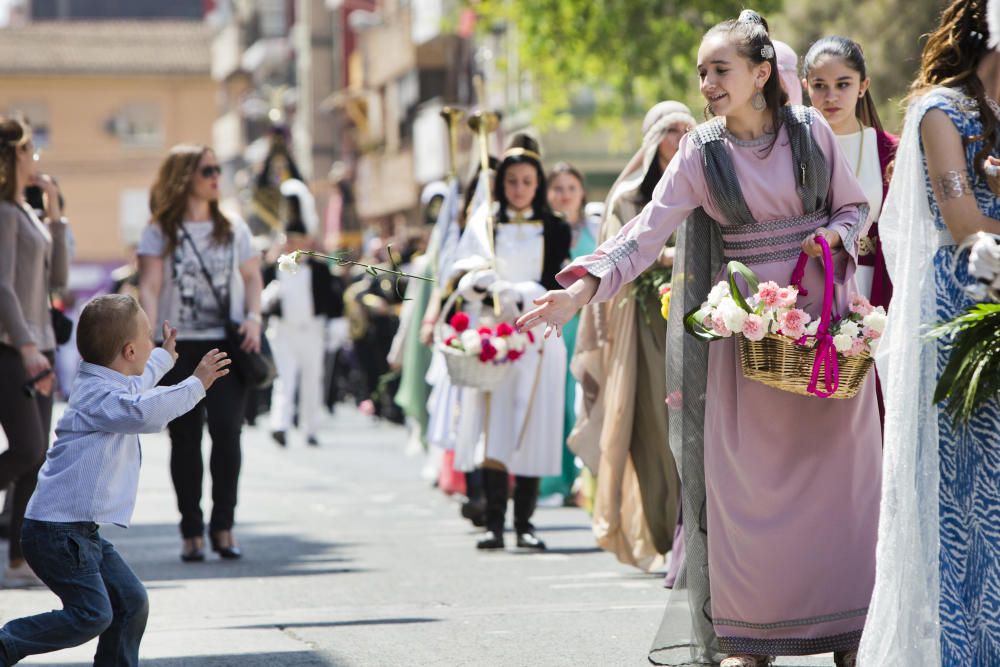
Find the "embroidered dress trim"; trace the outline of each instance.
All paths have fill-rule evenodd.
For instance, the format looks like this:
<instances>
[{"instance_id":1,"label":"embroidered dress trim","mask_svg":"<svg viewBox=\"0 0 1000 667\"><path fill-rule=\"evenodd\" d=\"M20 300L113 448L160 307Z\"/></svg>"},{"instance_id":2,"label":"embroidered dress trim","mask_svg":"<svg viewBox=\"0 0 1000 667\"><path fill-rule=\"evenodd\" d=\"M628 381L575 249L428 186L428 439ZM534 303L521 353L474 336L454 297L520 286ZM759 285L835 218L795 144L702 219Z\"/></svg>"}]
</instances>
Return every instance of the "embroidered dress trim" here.
<instances>
[{"instance_id":1,"label":"embroidered dress trim","mask_svg":"<svg viewBox=\"0 0 1000 667\"><path fill-rule=\"evenodd\" d=\"M847 234L847 238L843 239L844 248L853 255L857 255L859 240L865 222L868 218L870 207L866 204L861 204L858 206L859 218L857 224L853 225Z\"/></svg>"},{"instance_id":2,"label":"embroidered dress trim","mask_svg":"<svg viewBox=\"0 0 1000 667\"><path fill-rule=\"evenodd\" d=\"M805 237L806 231L796 231L791 233L775 237L765 237L756 239L740 241L730 241L726 239L726 235L723 233L723 242L725 250L746 250L789 243L800 243Z\"/></svg>"},{"instance_id":3,"label":"embroidered dress trim","mask_svg":"<svg viewBox=\"0 0 1000 667\"><path fill-rule=\"evenodd\" d=\"M731 255L727 253L725 257L725 262L735 260L748 265L766 264L776 262L793 260L798 258L801 252L801 246L797 246L779 250L776 250L766 253L746 255Z\"/></svg>"},{"instance_id":4,"label":"embroidered dress trim","mask_svg":"<svg viewBox=\"0 0 1000 667\"><path fill-rule=\"evenodd\" d=\"M753 234L765 232L779 231L809 223L812 224L830 217L826 210L818 210L813 213L801 216L748 225L730 225L720 226L724 238L733 235Z\"/></svg>"},{"instance_id":5,"label":"embroidered dress trim","mask_svg":"<svg viewBox=\"0 0 1000 667\"><path fill-rule=\"evenodd\" d=\"M590 274L600 279L609 273L613 268L617 264L627 257L639 251L639 245L636 240L632 239L622 244L615 247L606 255L586 268Z\"/></svg>"},{"instance_id":6,"label":"embroidered dress trim","mask_svg":"<svg viewBox=\"0 0 1000 667\"><path fill-rule=\"evenodd\" d=\"M810 638L796 638L766 639L747 637L718 637L720 650L728 654L776 655L809 655L813 654L856 650L860 642L862 631L858 630L828 637Z\"/></svg>"},{"instance_id":7,"label":"embroidered dress trim","mask_svg":"<svg viewBox=\"0 0 1000 667\"><path fill-rule=\"evenodd\" d=\"M809 625L840 620L860 616L865 616L868 611L868 607L819 616L769 623L755 623L725 619L714 619L714 624L735 627L764 630Z\"/></svg>"}]
</instances>

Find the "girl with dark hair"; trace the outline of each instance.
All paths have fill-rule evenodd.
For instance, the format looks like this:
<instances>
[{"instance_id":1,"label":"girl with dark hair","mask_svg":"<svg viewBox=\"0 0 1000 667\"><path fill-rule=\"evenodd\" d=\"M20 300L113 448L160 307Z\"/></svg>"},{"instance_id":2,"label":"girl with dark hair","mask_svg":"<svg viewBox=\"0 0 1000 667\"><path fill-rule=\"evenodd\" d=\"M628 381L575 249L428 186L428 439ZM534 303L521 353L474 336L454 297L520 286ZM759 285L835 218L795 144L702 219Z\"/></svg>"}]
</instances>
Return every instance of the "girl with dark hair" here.
<instances>
[{"instance_id":1,"label":"girl with dark hair","mask_svg":"<svg viewBox=\"0 0 1000 667\"><path fill-rule=\"evenodd\" d=\"M831 36L821 39L812 45L804 58L803 83L808 90L812 105L820 111L833 130L842 151L849 161L866 195L869 205L869 232L860 239L857 278L859 289L876 306L888 307L892 289L878 235L878 219L889 184L889 166L894 158L898 138L883 130L871 93L865 58L861 48L857 43L845 37Z\"/></svg>"},{"instance_id":2,"label":"girl with dark hair","mask_svg":"<svg viewBox=\"0 0 1000 667\"><path fill-rule=\"evenodd\" d=\"M0 453L0 490L8 489L12 497L9 533L10 547L1 587L17 588L43 585L25 561L20 539L25 510L36 485L38 472L45 459L50 435L54 385L53 364L57 345L50 312L50 290L66 286L70 258L67 246L67 226L62 216L59 191L51 177L38 173L37 160L30 125L14 118L0 118L0 423L7 438L7 449ZM45 194L45 215L41 220L24 196L28 185L38 185Z\"/></svg>"},{"instance_id":3,"label":"girl with dark hair","mask_svg":"<svg viewBox=\"0 0 1000 667\"><path fill-rule=\"evenodd\" d=\"M953 0L942 13L939 27L931 33L924 47L920 71L911 89L911 99L880 226L895 292L881 349L888 351L878 363L885 383L885 470L878 543L878 575L860 656L863 664L890 667L941 665L948 667L992 667L1000 663L1000 539L997 518L1000 513L1000 401L995 397L973 412L969 423L958 425L934 400L934 389L951 356L950 340L928 342L924 335L927 326L954 319L977 301L965 289L977 282L969 273L969 252L957 253L956 244L981 231L1000 235L1000 180L992 174L1000 142L1000 51L1000 3L984 0Z\"/></svg>"},{"instance_id":4,"label":"girl with dark hair","mask_svg":"<svg viewBox=\"0 0 1000 667\"><path fill-rule=\"evenodd\" d=\"M836 665L853 665L872 589L881 458L880 431L873 376L867 378L855 399L829 401L782 391L743 377L734 336L709 345L683 333L683 316L704 302L728 259L748 264L761 280L788 284L801 251L815 258L823 252L818 236L834 251L835 309L846 313L852 295L859 237L867 220L866 198L838 148L834 134L818 112L801 106L787 106L765 21L750 10L707 31L697 55L701 90L713 118L686 135L645 208L592 255L575 261L557 276L564 289L548 292L517 323L525 328L545 323L549 335L585 304L608 300L660 256L665 241L679 228L667 344L667 392L671 398L670 443L681 462L686 558L684 582L694 630L693 641L670 635L678 631L675 613L664 623L650 658L657 664L722 663L723 667L756 667L768 664L775 656L833 652ZM797 306L818 319L826 278L821 261L808 262Z\"/></svg>"},{"instance_id":5,"label":"girl with dark hair","mask_svg":"<svg viewBox=\"0 0 1000 667\"><path fill-rule=\"evenodd\" d=\"M260 350L262 277L259 254L253 249L250 231L242 220L231 220L220 211L218 202L220 168L214 152L208 146L183 144L173 147L161 166L150 196L151 219L138 243L140 304L158 322L168 321L178 329L177 362L161 383L175 384L191 373L205 353L213 348L230 351L224 328L229 320L239 322L244 351ZM241 378L240 367L234 363L233 373L217 382L195 409L171 422L168 428L172 447L170 466L181 518L180 529L183 539L181 558L184 562L203 561L205 527L201 507L203 468L201 442L206 419L213 444L210 459L213 505L208 534L213 548L222 558L235 559L242 555L232 533L241 460L241 431L249 387Z\"/></svg>"},{"instance_id":6,"label":"girl with dark hair","mask_svg":"<svg viewBox=\"0 0 1000 667\"><path fill-rule=\"evenodd\" d=\"M545 550L545 544L535 536L531 519L537 502L540 478L560 474L566 363L566 351L562 339L543 340L534 337L500 386L487 394L467 388L463 390L461 422L456 443L455 468L465 471L482 468L486 502L485 515L486 533L476 546L480 549L502 549L509 492L508 477L515 474L514 523L518 548ZM457 288L472 301L487 296L499 302L500 318L509 322L533 299L558 286L555 276L570 256L571 231L565 221L552 213L547 202L546 181L537 144L528 135L515 135L498 166L494 190L494 212L483 206L468 220L449 275L464 274ZM491 212L496 224L488 224ZM492 305L482 311L493 314Z\"/></svg>"}]
</instances>

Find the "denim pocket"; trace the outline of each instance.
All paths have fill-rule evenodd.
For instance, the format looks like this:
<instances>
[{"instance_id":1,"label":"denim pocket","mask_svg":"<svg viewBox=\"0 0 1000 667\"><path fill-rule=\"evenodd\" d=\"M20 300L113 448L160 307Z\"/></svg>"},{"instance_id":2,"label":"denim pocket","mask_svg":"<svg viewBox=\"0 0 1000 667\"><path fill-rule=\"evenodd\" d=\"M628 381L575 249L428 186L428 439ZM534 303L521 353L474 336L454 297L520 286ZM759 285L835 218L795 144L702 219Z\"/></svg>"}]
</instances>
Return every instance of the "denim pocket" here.
<instances>
[{"instance_id":1,"label":"denim pocket","mask_svg":"<svg viewBox=\"0 0 1000 667\"><path fill-rule=\"evenodd\" d=\"M99 566L95 551L98 547L89 539L75 532L65 532L64 537L64 544L69 566L72 573L77 574L91 574L99 570Z\"/></svg>"}]
</instances>

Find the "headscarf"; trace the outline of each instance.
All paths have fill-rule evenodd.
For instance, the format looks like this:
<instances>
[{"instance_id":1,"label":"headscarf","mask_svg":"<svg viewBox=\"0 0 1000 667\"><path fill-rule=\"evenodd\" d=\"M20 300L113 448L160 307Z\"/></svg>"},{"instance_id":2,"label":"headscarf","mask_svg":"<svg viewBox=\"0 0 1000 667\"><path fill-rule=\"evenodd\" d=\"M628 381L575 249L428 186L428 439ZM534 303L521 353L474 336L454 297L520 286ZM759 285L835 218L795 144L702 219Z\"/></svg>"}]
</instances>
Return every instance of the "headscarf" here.
<instances>
[{"instance_id":1,"label":"headscarf","mask_svg":"<svg viewBox=\"0 0 1000 667\"><path fill-rule=\"evenodd\" d=\"M781 82L789 98L789 103L793 105L801 105L803 101L802 85L798 73L798 57L792 47L780 40L772 40L776 53L776 58L778 65L778 71Z\"/></svg>"},{"instance_id":2,"label":"headscarf","mask_svg":"<svg viewBox=\"0 0 1000 667\"><path fill-rule=\"evenodd\" d=\"M283 197L297 199L300 213L300 221L286 221L286 233L303 233L311 236L316 234L319 230L320 224L314 197L306 184L300 180L292 178L282 182L280 186L280 192Z\"/></svg>"}]
</instances>

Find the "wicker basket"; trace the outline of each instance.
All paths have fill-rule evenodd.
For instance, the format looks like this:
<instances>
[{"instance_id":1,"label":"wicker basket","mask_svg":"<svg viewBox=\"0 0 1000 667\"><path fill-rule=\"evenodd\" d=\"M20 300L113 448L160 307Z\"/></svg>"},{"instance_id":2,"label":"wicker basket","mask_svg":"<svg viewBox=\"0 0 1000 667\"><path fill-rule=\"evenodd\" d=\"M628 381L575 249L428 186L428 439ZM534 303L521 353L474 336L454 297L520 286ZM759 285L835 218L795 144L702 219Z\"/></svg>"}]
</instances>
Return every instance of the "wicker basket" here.
<instances>
[{"instance_id":1,"label":"wicker basket","mask_svg":"<svg viewBox=\"0 0 1000 667\"><path fill-rule=\"evenodd\" d=\"M483 391L491 391L501 384L507 376L515 362L497 363L481 361L478 356L466 354L449 346L444 343L443 329L445 316L452 308L458 296L459 291L455 290L445 303L441 310L442 314L435 326L434 337L436 348L443 354L450 380L454 385L473 388Z\"/></svg>"},{"instance_id":2,"label":"wicker basket","mask_svg":"<svg viewBox=\"0 0 1000 667\"><path fill-rule=\"evenodd\" d=\"M853 398L858 392L874 362L868 352L850 358L836 352L837 376L837 386L821 388L811 383L819 349L799 345L785 337L769 334L759 341L752 341L741 335L737 335L741 367L745 377L780 390L806 396L846 399ZM815 238L822 249L825 274L824 296L819 328L821 334L828 331L831 321L834 293L834 285L832 253L825 239L819 235ZM798 287L803 296L808 293L800 286L809 257L802 252L792 275L791 282ZM735 282L731 279L731 289L736 289ZM834 355L832 346L827 350Z\"/></svg>"},{"instance_id":3,"label":"wicker basket","mask_svg":"<svg viewBox=\"0 0 1000 667\"><path fill-rule=\"evenodd\" d=\"M778 389L805 396L816 396L808 390L816 354L816 349L801 346L782 336L770 334L760 341L752 341L741 335L737 335L740 360L743 374L747 378ZM838 353L839 377L838 389L827 398L851 399L858 393L873 362L869 353L848 358Z\"/></svg>"}]
</instances>

